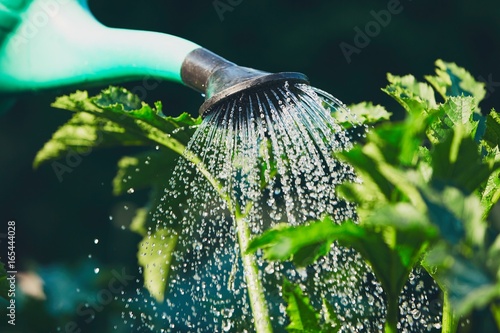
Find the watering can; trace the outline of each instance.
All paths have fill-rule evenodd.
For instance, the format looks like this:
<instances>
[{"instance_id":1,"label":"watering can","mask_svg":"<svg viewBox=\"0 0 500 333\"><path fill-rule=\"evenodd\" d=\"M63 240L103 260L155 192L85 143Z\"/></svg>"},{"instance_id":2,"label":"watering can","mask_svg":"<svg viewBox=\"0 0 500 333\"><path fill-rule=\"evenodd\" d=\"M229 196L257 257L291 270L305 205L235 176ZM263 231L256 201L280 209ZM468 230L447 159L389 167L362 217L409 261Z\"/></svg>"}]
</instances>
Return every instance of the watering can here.
<instances>
[{"instance_id":1,"label":"watering can","mask_svg":"<svg viewBox=\"0 0 500 333\"><path fill-rule=\"evenodd\" d=\"M182 83L206 95L206 101L200 110L202 112L221 100L250 88L278 81L289 80L308 83L307 78L301 73L281 73L273 74L249 68L238 66L190 41L167 34L153 32L111 28L105 26L98 22L91 13L86 0L0 0L0 109L10 107L16 95L31 91L41 91L66 87L78 87L94 85L102 85L152 77Z\"/></svg>"},{"instance_id":2,"label":"watering can","mask_svg":"<svg viewBox=\"0 0 500 333\"><path fill-rule=\"evenodd\" d=\"M0 94L6 107L9 96L30 91L38 91L63 87L101 85L143 78L147 75L173 81L182 82L180 69L185 58L193 50L199 48L197 44L178 37L160 33L109 28L99 23L90 12L86 0L0 0Z\"/></svg>"}]
</instances>

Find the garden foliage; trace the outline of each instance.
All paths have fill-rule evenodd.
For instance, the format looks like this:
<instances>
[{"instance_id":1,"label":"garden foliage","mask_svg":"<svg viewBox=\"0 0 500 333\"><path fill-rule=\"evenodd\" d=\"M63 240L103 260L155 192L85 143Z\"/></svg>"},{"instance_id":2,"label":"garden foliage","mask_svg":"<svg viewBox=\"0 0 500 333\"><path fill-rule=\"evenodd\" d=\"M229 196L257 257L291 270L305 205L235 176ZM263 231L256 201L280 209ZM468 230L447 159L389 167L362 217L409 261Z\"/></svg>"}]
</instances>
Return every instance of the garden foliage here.
<instances>
[{"instance_id":1,"label":"garden foliage","mask_svg":"<svg viewBox=\"0 0 500 333\"><path fill-rule=\"evenodd\" d=\"M468 72L454 64L437 60L436 74L424 77L427 82L421 82L411 75L402 76L388 75L389 84L382 90L397 101L407 113L403 121L389 121L390 114L384 107L364 102L350 108L369 128L367 135L350 150L337 153L336 157L353 165L361 182L343 184L338 189L339 196L357 205L357 220L337 224L328 216L299 227L280 226L255 236L246 252L262 251L266 260L292 261L296 266L306 266L327 253L333 243L356 249L371 267L387 296L386 332L397 332L398 298L413 269L420 266L427 270L443 292L443 332L456 332L459 321L479 309L487 309L500 328L500 227L491 217L491 212L500 195L500 117L496 111L481 110L479 104L485 95L484 83L476 82ZM114 194L123 195L130 189L151 188L150 202L138 212L130 228L144 238L139 245L138 260L143 269L146 287L157 300L163 300L168 279L169 263L144 254L152 243L170 253L176 248L176 232L164 229L156 230L150 212L159 202L163 187L178 156L183 154L190 137L202 119L183 114L176 118L163 116L160 102L151 107L123 88L111 87L92 97L81 91L57 99L53 106L74 112L73 117L54 133L35 158L34 166L63 157L70 151L84 153L92 149L122 146L142 146L148 150L136 155L123 157L118 164L118 172L113 182ZM339 325L331 306L324 300L322 309L313 308L305 289L283 280L282 293L287 306L289 332L335 332ZM333 114L342 123L341 114Z\"/></svg>"}]
</instances>

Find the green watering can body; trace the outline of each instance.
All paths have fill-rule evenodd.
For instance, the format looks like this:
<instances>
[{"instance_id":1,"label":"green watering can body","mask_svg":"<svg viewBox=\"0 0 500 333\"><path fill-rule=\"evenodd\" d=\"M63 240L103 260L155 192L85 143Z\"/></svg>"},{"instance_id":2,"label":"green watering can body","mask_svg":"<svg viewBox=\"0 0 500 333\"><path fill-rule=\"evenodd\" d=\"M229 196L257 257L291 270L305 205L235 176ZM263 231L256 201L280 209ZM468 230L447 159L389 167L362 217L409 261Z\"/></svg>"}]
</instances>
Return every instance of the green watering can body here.
<instances>
[{"instance_id":1,"label":"green watering can body","mask_svg":"<svg viewBox=\"0 0 500 333\"><path fill-rule=\"evenodd\" d=\"M237 65L187 40L167 34L143 31L109 28L99 23L92 15L85 0L0 0L0 111L11 106L13 98L25 92L42 91L67 87L86 87L94 85L103 85L137 79L147 79L151 77L182 83L205 95L205 101L200 108L200 114L203 114L215 105L231 98L237 99L247 91L256 90L286 81L309 84L307 77L301 73L285 72L275 74Z\"/></svg>"},{"instance_id":2,"label":"green watering can body","mask_svg":"<svg viewBox=\"0 0 500 333\"><path fill-rule=\"evenodd\" d=\"M3 100L5 108L7 99L20 93L74 86L78 87L113 83L142 78L149 76L182 83L181 70L183 61L190 52L200 47L197 44L175 36L160 33L109 28L99 23L90 13L86 0L0 0L0 96Z\"/></svg>"}]
</instances>

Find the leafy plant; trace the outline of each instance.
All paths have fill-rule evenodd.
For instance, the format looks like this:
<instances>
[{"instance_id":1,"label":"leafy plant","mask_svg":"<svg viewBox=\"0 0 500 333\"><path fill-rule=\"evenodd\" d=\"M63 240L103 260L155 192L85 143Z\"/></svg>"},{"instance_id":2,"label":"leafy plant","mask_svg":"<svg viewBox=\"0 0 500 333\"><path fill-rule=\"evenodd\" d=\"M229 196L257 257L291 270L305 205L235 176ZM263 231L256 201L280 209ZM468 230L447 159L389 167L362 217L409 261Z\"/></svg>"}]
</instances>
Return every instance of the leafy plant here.
<instances>
[{"instance_id":1,"label":"leafy plant","mask_svg":"<svg viewBox=\"0 0 500 333\"><path fill-rule=\"evenodd\" d=\"M161 303L164 299L173 253L177 244L178 232L173 229L158 229L153 219L154 210L161 199L165 170L171 169L179 155L188 159L218 192L234 216L237 227L242 260L248 285L249 298L254 314L256 328L260 333L272 330L263 291L258 275L256 260L252 254L246 254L245 250L250 239L250 232L245 221L245 212L222 191L219 183L206 169L199 157L192 154L184 154L186 145L196 126L200 124L202 118L194 119L185 113L176 118L163 116L161 102L156 102L154 108L139 100L137 96L122 88L111 87L90 98L86 92L79 91L71 95L58 98L52 106L77 112L68 122L55 132L53 136L38 153L34 163L35 168L44 162L63 157L72 152L83 154L96 147L111 147L119 145L151 147L153 150L134 156L126 156L118 163L119 171L113 182L113 192L119 195L139 188L152 187L151 203L139 210L130 228L144 237L139 245L138 258L139 264L143 267L145 286L154 298Z\"/></svg>"},{"instance_id":2,"label":"leafy plant","mask_svg":"<svg viewBox=\"0 0 500 333\"><path fill-rule=\"evenodd\" d=\"M345 184L338 190L344 198L357 204L358 221L350 221L337 225L328 217L305 226L277 228L266 232L250 244L249 251L261 249L269 260L293 260L296 264L305 265L302 251L312 245L326 249L335 240L342 245L355 248L371 266L387 295L388 308L385 332L397 332L399 295L412 269L418 265L423 265L437 282L445 296L445 312L443 316L443 333L457 330L458 319L477 309L490 306L494 316L498 316L498 302L500 298L500 273L498 259L499 231L487 220L490 210L498 199L499 157L498 115L493 109L486 118L480 113L478 104L485 95L483 83L476 83L470 74L456 65L438 60L437 75L425 77L435 89L409 75L403 77L388 75L389 85L382 90L395 99L409 113L403 122L385 122L374 127L368 134L365 142L357 144L352 150L341 153L337 156L353 165L362 182L355 184ZM443 96L444 102L436 103L434 90ZM314 260L319 256L314 254L308 258ZM357 114L371 114L368 110Z\"/></svg>"},{"instance_id":3,"label":"leafy plant","mask_svg":"<svg viewBox=\"0 0 500 333\"><path fill-rule=\"evenodd\" d=\"M161 103L157 102L153 108L141 101L136 96L122 88L110 87L97 96L90 97L83 91L58 98L51 106L75 112L74 116L54 133L51 140L47 142L35 157L34 166L38 167L41 163L64 157L70 152L85 153L92 149L119 146L141 146L153 149L134 156L128 156L121 159L118 164L118 172L113 182L113 191L115 195L124 194L131 190L152 187L151 203L139 210L130 228L145 238L139 247L138 260L144 268L146 287L156 299L163 300L165 288L165 280L169 271L169 262L160 263L153 269L158 258L143 255L147 248L147 244L151 244L153 237L148 231L154 230L155 225L148 211L160 200L166 170L172 169L177 157L183 154L186 145L194 131L194 127L201 122L201 118L195 119L185 113L176 118L163 116ZM169 230L160 230L156 233L166 235L164 244L158 245L166 248L167 252L171 252L177 238Z\"/></svg>"},{"instance_id":4,"label":"leafy plant","mask_svg":"<svg viewBox=\"0 0 500 333\"><path fill-rule=\"evenodd\" d=\"M371 126L365 139L348 151L337 153L337 157L353 166L362 182L342 184L337 190L343 198L357 205L357 220L337 224L328 216L299 227L281 225L258 236L250 242L250 234L244 222L245 213L219 191L236 216L243 264L249 277L258 282L258 274L252 253L262 250L266 260L292 261L296 266L306 266L327 253L334 242L356 249L372 268L387 296L386 332L397 332L400 294L413 269L422 265L436 281L444 294L443 332L456 332L459 320L477 309L488 307L500 330L500 233L489 219L490 211L500 196L500 116L493 110L484 117L478 104L485 95L484 83L477 83L468 72L454 64L438 60L436 74L425 78L429 83L419 82L412 75L402 76L388 75L389 85L382 90L396 100L408 114L404 121L389 121L390 114L384 107L365 102L351 107L358 118ZM163 300L169 273L171 254L177 243L177 230L156 229L150 211L158 205L165 180L165 170L171 169L178 154L189 158L217 191L221 187L196 156L183 155L188 140L201 121L184 114L176 118L163 116L159 102L152 108L122 88L110 87L97 96L90 97L84 91L57 99L53 106L75 112L74 116L56 132L35 158L35 166L63 157L70 152L84 153L96 147L143 146L149 150L134 156L124 157L118 164L118 173L113 182L114 194L121 195L138 188L151 188L150 203L138 211L130 228L144 238L139 246L138 259L143 269L146 287L157 300ZM336 332L341 325L332 307L324 299L322 311L315 309L309 300L305 288L283 280L283 296L290 322L286 330L292 332ZM258 332L270 331L262 289L249 291L254 313L263 323ZM152 245L170 255L159 257L150 255ZM342 114L332 113L346 128L350 126ZM441 96L441 101L436 100L436 92Z\"/></svg>"}]
</instances>

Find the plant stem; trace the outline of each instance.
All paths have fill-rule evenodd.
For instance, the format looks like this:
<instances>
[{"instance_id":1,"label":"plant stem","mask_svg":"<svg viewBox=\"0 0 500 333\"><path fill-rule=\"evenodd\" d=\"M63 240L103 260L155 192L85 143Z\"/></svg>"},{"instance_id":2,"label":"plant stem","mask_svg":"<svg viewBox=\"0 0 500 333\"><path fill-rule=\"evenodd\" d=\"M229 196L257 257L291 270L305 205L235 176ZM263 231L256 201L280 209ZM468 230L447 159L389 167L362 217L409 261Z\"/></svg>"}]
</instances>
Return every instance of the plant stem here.
<instances>
[{"instance_id":1,"label":"plant stem","mask_svg":"<svg viewBox=\"0 0 500 333\"><path fill-rule=\"evenodd\" d=\"M399 301L398 297L392 297L391 295L387 295L388 300L387 305L387 313L386 320L384 328L384 332L387 333L397 333L397 326L399 318Z\"/></svg>"},{"instance_id":2,"label":"plant stem","mask_svg":"<svg viewBox=\"0 0 500 333\"><path fill-rule=\"evenodd\" d=\"M450 303L449 297L447 292L443 292L443 306L442 329L442 333L454 333L457 331L458 325L458 321L454 313Z\"/></svg>"},{"instance_id":3,"label":"plant stem","mask_svg":"<svg viewBox=\"0 0 500 333\"><path fill-rule=\"evenodd\" d=\"M254 325L257 333L271 333L272 331L271 323L266 301L264 295L265 295L264 290L259 277L259 271L256 262L255 255L246 253L247 246L250 240L250 231L244 215L236 211L235 215L235 219L240 250L244 273L252 311L254 320Z\"/></svg>"}]
</instances>

